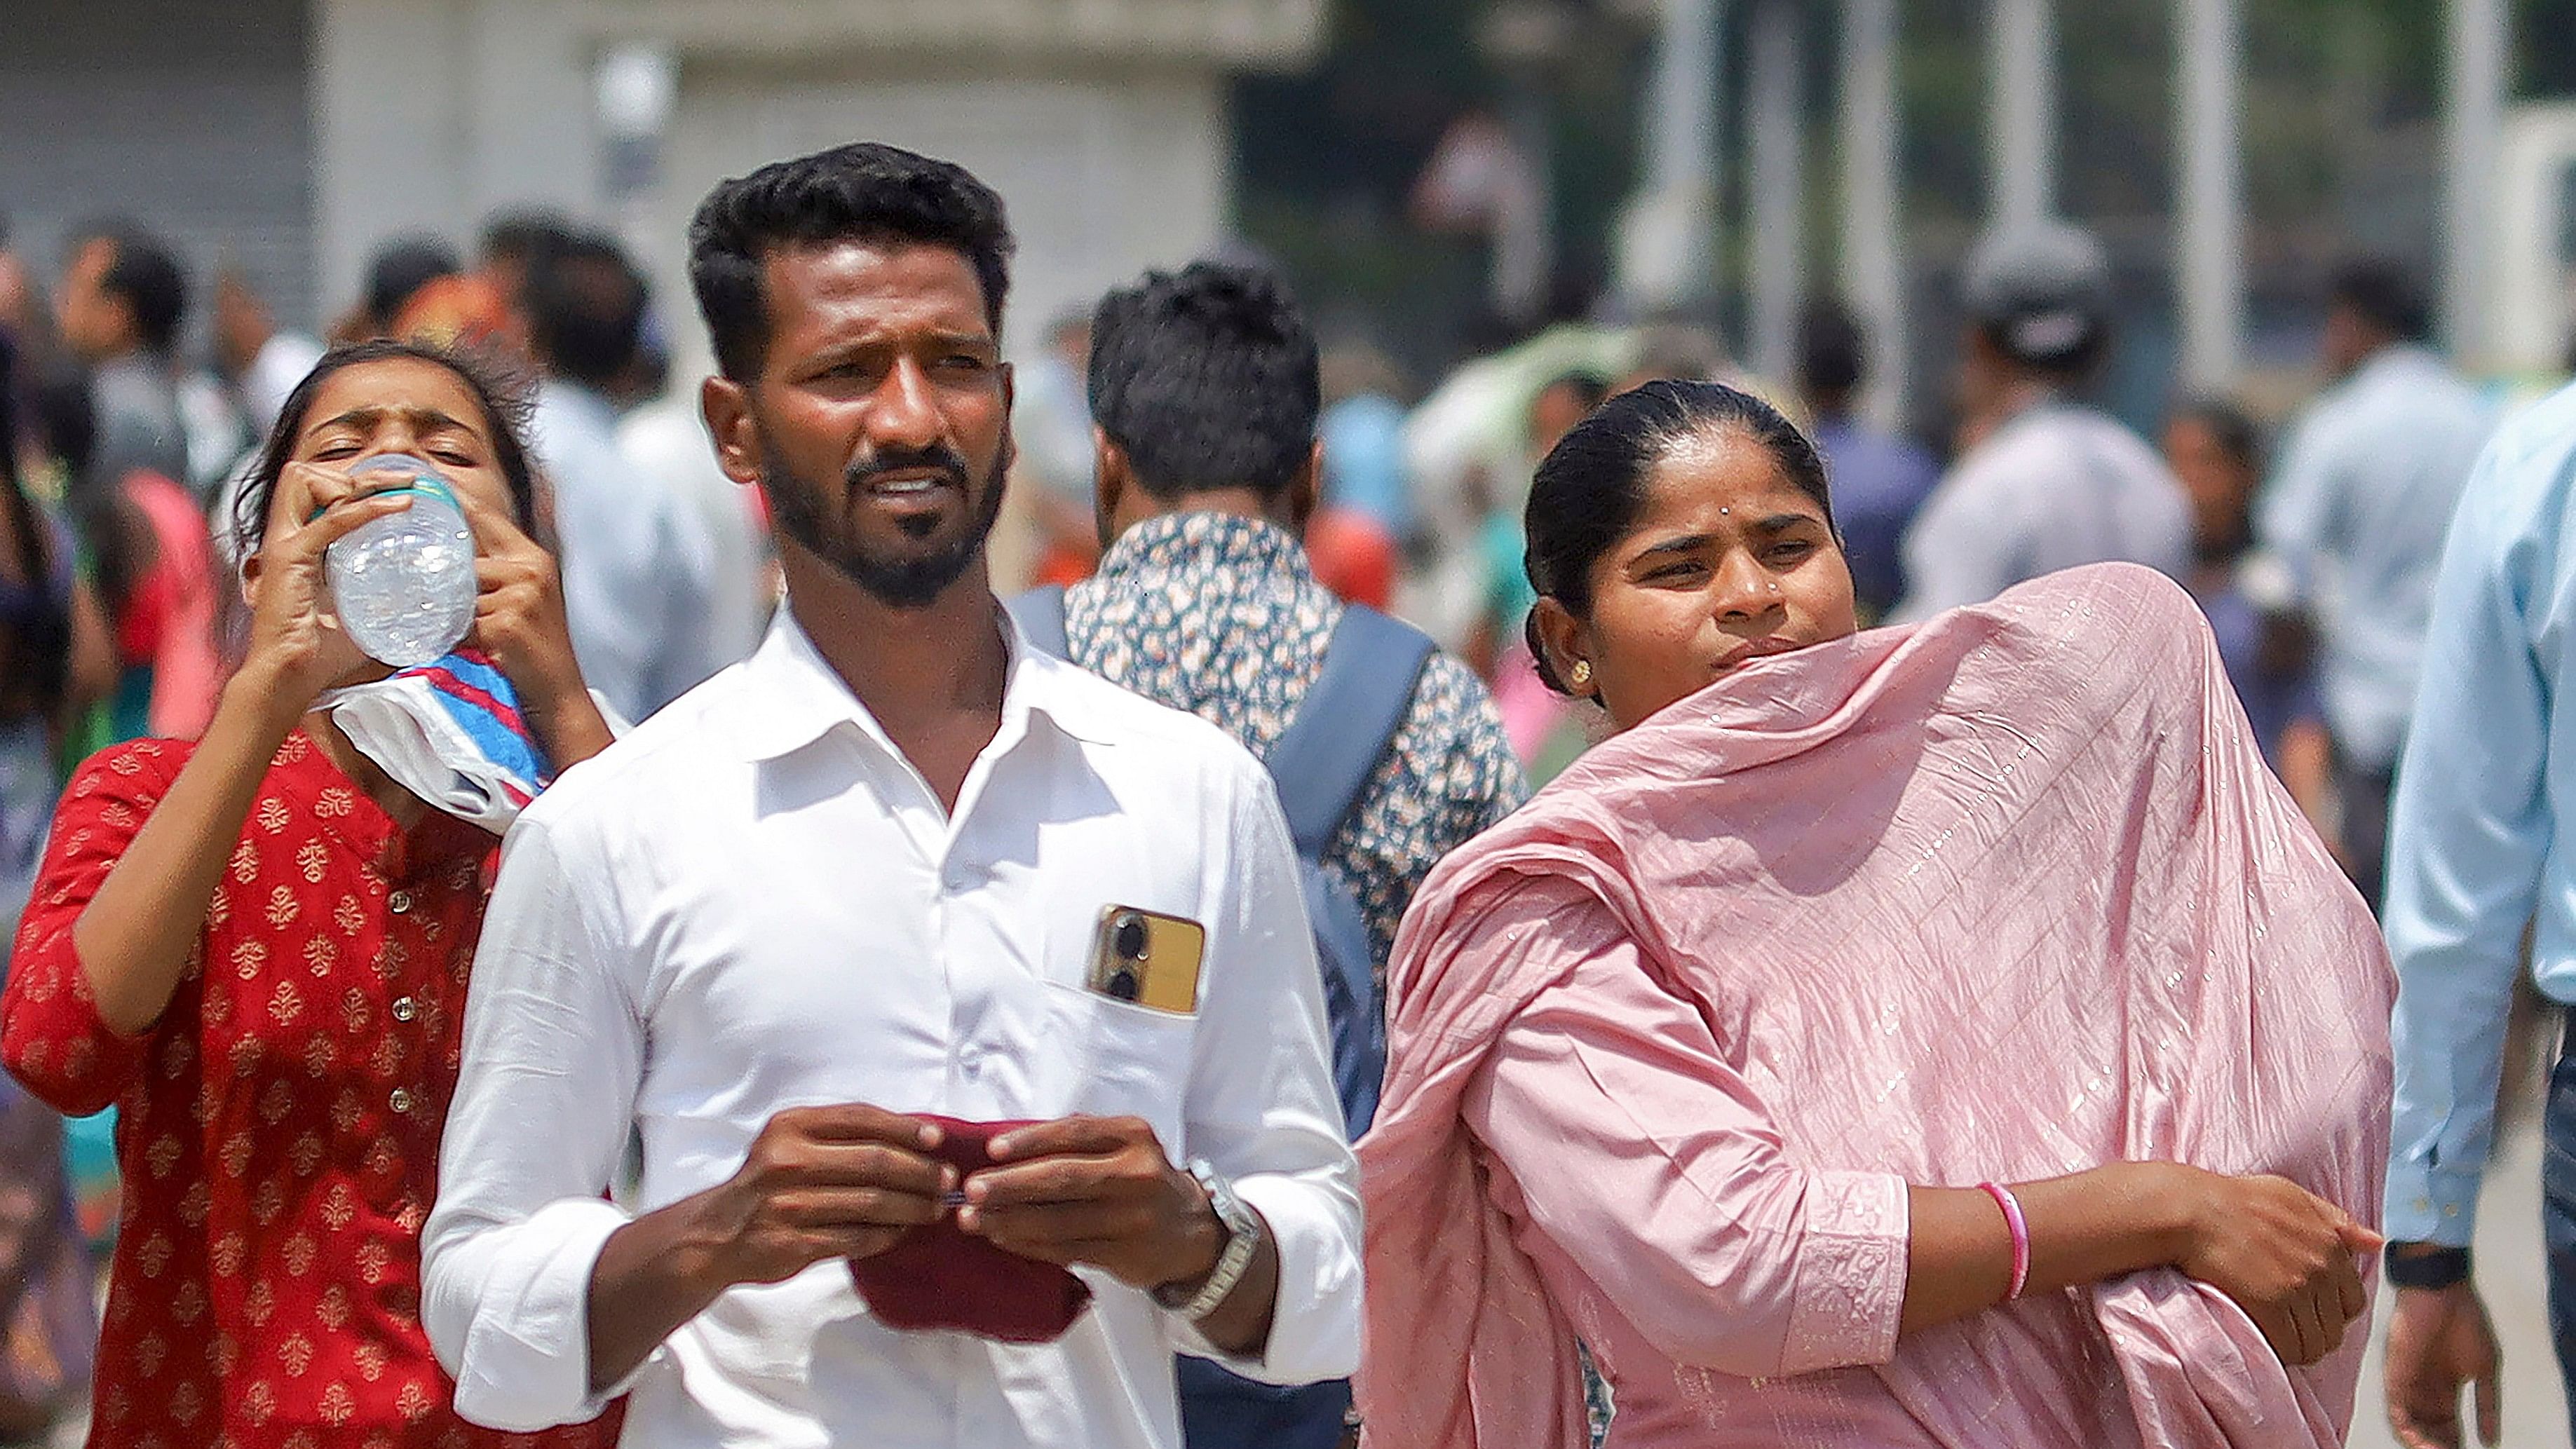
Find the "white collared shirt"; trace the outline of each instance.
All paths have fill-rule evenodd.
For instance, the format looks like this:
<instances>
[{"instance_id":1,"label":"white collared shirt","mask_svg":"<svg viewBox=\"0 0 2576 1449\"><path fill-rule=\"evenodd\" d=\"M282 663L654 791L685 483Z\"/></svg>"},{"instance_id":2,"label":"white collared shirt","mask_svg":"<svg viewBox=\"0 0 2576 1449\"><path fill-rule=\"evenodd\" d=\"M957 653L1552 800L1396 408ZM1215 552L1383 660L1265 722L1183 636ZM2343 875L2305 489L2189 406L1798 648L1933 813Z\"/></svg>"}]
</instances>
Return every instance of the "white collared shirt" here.
<instances>
[{"instance_id":1,"label":"white collared shirt","mask_svg":"<svg viewBox=\"0 0 2576 1449\"><path fill-rule=\"evenodd\" d=\"M1282 1269L1274 1325L1262 1360L1221 1359L1241 1374L1287 1384L1348 1375L1357 1361L1362 1276L1356 1174L1330 1077L1320 987L1291 844L1271 787L1255 760L1218 730L1031 651L1015 634L1000 731L970 769L952 817L784 611L761 649L562 779L522 816L509 838L476 963L436 1206L424 1231L424 1320L468 1420L529 1429L589 1416L585 1298L600 1247L629 1218L726 1181L770 1116L789 1106L856 1102L982 1121L1134 1113L1152 1124L1174 1162L1206 1157L1269 1222ZM956 1333L894 1331L872 1319L837 1259L770 1287L735 1287L669 1339L631 1380L625 1445L1178 1447L1172 1352L1217 1355L1186 1323L1107 1275L1082 1269L1094 1303L1055 1345L1019 1348ZM1197 1014L1171 1017L1084 988L1100 912L1112 903L1188 917L1208 928ZM641 1173L616 1205L602 1200L634 1139Z\"/></svg>"}]
</instances>

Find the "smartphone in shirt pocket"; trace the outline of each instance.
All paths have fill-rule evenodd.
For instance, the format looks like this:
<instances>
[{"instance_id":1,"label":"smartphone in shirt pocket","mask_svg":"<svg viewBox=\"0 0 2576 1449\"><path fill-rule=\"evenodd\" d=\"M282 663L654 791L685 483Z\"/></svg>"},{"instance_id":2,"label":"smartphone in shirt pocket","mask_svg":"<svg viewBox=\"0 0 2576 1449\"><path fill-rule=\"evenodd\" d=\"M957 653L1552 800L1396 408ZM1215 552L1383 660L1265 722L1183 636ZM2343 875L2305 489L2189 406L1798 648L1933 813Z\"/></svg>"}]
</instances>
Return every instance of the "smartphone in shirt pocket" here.
<instances>
[{"instance_id":1,"label":"smartphone in shirt pocket","mask_svg":"<svg viewBox=\"0 0 2576 1449\"><path fill-rule=\"evenodd\" d=\"M1124 905L1109 905L1101 913L1086 984L1093 993L1179 1017L1196 1013L1206 934L1203 925L1184 918Z\"/></svg>"}]
</instances>

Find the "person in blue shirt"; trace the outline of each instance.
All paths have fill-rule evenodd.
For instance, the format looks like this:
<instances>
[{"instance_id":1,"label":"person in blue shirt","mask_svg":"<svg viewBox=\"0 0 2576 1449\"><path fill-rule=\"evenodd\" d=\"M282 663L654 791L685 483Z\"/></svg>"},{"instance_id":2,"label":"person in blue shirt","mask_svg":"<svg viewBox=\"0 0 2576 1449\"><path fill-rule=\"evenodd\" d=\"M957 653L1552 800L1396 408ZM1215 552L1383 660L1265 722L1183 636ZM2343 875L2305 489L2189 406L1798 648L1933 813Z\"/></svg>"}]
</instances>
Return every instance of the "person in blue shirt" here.
<instances>
[{"instance_id":1,"label":"person in blue shirt","mask_svg":"<svg viewBox=\"0 0 2576 1449\"><path fill-rule=\"evenodd\" d=\"M2542 995L2561 1009L2576 999L2576 750L2576 713L2556 707L2576 673L2576 560L2568 529L2576 498L2576 388L2566 388L2509 423L2489 442L2466 483L2433 584L2423 672L2396 780L2384 926L2401 985L2393 1023L2395 1102L2386 1209L2388 1276L2397 1291L2384 1369L2391 1422L2403 1444L2447 1447L2461 1443L2461 1387L2473 1383L2481 1439L2498 1442L2497 1345L2472 1280L2469 1246L2492 1137L2508 1016L2525 958ZM2563 1041L2546 1101L2543 1206L2551 1313L2560 1367L2576 1400L2576 1060Z\"/></svg>"},{"instance_id":2,"label":"person in blue shirt","mask_svg":"<svg viewBox=\"0 0 2576 1449\"><path fill-rule=\"evenodd\" d=\"M2340 827L2331 839L2372 908L2382 906L2389 802L2410 708L2426 657L2425 630L2442 532L2494 421L2485 398L2430 345L2431 308L2408 270L2382 258L2343 263L2332 278L2320 352L2332 381L2295 425L2281 450L2258 520L2258 541L2288 567L2290 583L2320 636L2320 681L2334 744Z\"/></svg>"},{"instance_id":3,"label":"person in blue shirt","mask_svg":"<svg viewBox=\"0 0 2576 1449\"><path fill-rule=\"evenodd\" d=\"M2327 834L2327 805L2332 793L2332 746L2313 658L2300 629L2284 627L2281 607L2286 593L2270 576L2279 572L2252 550L2252 503L2264 470L2264 442L2260 426L2234 404L2217 398L2189 398L2178 404L2167 417L2162 443L2164 455L2192 506L2194 564L2185 582L2206 615L2230 679L2266 759L2311 821Z\"/></svg>"},{"instance_id":4,"label":"person in blue shirt","mask_svg":"<svg viewBox=\"0 0 2576 1449\"><path fill-rule=\"evenodd\" d=\"M1868 371L1867 340L1857 320L1837 302L1819 299L1807 305L1799 329L1798 386L1813 421L1812 437L1827 466L1857 600L1866 619L1883 618L1906 594L1903 546L1907 529L1939 481L1939 468L1928 450L1901 434L1876 428L1855 414L1855 405Z\"/></svg>"}]
</instances>

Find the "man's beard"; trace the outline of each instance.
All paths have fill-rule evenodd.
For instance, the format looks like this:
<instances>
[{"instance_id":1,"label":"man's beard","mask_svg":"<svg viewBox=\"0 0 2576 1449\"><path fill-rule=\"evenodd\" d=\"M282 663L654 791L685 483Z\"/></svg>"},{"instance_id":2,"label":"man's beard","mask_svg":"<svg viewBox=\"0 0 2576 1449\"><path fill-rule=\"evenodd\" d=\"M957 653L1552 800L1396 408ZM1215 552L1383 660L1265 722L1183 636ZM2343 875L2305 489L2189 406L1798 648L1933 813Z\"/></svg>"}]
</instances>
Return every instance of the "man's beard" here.
<instances>
[{"instance_id":1,"label":"man's beard","mask_svg":"<svg viewBox=\"0 0 2576 1449\"><path fill-rule=\"evenodd\" d=\"M873 476L898 470L938 469L966 490L973 514L964 533L925 554L890 558L871 551L851 529L835 536L820 492L798 481L774 454L765 460L763 482L778 533L809 551L882 604L901 609L925 608L974 566L997 522L1004 499L1008 452L997 458L978 490L970 486L966 462L951 447L936 445L926 450L883 450L849 469L842 481L846 497L855 500ZM925 518L922 522L934 529L937 521Z\"/></svg>"}]
</instances>

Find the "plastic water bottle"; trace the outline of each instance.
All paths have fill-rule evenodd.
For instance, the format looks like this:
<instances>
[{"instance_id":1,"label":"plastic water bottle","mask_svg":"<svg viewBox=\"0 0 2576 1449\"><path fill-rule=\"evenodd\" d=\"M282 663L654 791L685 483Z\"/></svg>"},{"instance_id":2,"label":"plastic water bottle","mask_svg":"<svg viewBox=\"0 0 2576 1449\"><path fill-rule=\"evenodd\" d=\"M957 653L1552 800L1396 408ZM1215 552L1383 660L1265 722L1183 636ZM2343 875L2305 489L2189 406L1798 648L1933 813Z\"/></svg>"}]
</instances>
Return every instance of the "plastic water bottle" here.
<instances>
[{"instance_id":1,"label":"plastic water bottle","mask_svg":"<svg viewBox=\"0 0 2576 1449\"><path fill-rule=\"evenodd\" d=\"M400 471L412 475L406 490L414 496L408 509L368 522L329 546L326 569L338 618L354 642L370 657L399 670L431 662L452 651L472 626L478 590L473 537L448 482L430 462L405 454L380 454L355 462L350 472Z\"/></svg>"}]
</instances>

